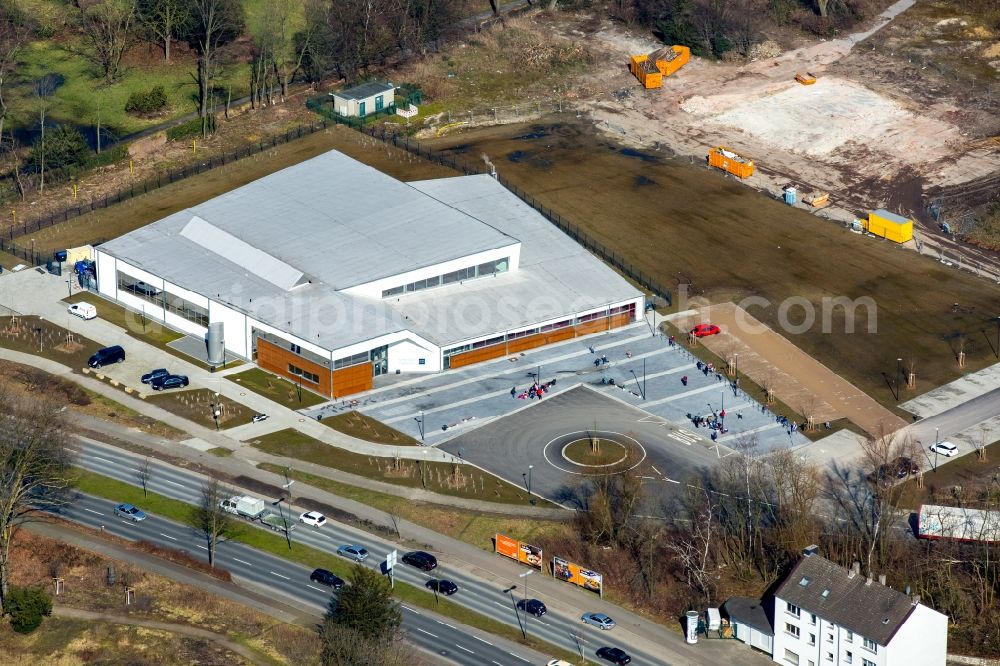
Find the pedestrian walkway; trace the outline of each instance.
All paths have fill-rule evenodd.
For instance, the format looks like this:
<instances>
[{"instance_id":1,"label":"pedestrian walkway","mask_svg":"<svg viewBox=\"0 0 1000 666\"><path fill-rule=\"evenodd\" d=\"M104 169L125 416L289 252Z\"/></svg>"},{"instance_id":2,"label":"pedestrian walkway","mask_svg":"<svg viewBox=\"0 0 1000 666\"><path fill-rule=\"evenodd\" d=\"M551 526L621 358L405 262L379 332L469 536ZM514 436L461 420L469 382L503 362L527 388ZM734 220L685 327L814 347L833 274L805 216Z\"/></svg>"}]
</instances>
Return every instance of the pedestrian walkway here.
<instances>
[{"instance_id":1,"label":"pedestrian walkway","mask_svg":"<svg viewBox=\"0 0 1000 666\"><path fill-rule=\"evenodd\" d=\"M901 408L922 418L926 418L940 414L952 408L1000 388L1000 362L982 370L968 374L947 384L931 390L917 397L900 404Z\"/></svg>"}]
</instances>

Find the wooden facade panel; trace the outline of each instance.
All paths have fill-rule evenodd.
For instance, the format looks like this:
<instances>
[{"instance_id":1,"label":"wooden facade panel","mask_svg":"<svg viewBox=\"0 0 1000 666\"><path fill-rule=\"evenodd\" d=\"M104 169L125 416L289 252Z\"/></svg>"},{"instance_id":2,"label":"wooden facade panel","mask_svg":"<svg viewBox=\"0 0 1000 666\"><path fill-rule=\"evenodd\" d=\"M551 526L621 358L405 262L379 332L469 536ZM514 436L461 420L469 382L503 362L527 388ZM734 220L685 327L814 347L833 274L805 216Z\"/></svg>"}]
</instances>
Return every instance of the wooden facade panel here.
<instances>
[{"instance_id":1,"label":"wooden facade panel","mask_svg":"<svg viewBox=\"0 0 1000 666\"><path fill-rule=\"evenodd\" d=\"M306 359L263 338L257 338L257 365L263 369L288 379L296 384L300 383L305 388L325 396L331 396L330 377L330 372L329 368ZM315 383L292 374L289 370L289 364L293 365L318 376L319 382Z\"/></svg>"},{"instance_id":2,"label":"wooden facade panel","mask_svg":"<svg viewBox=\"0 0 1000 666\"><path fill-rule=\"evenodd\" d=\"M472 350L458 354L455 354L450 357L450 367L453 369L504 356L506 353L504 343Z\"/></svg>"},{"instance_id":3,"label":"wooden facade panel","mask_svg":"<svg viewBox=\"0 0 1000 666\"><path fill-rule=\"evenodd\" d=\"M607 331L609 327L607 318L601 318L580 323L575 326L577 336L587 335L600 332Z\"/></svg>"},{"instance_id":4,"label":"wooden facade panel","mask_svg":"<svg viewBox=\"0 0 1000 666\"><path fill-rule=\"evenodd\" d=\"M369 390L373 387L373 370L370 362L333 370L333 397L337 398Z\"/></svg>"},{"instance_id":5,"label":"wooden facade panel","mask_svg":"<svg viewBox=\"0 0 1000 666\"><path fill-rule=\"evenodd\" d=\"M575 333L572 325L567 327L512 340L507 345L508 353L515 353L575 337Z\"/></svg>"}]
</instances>

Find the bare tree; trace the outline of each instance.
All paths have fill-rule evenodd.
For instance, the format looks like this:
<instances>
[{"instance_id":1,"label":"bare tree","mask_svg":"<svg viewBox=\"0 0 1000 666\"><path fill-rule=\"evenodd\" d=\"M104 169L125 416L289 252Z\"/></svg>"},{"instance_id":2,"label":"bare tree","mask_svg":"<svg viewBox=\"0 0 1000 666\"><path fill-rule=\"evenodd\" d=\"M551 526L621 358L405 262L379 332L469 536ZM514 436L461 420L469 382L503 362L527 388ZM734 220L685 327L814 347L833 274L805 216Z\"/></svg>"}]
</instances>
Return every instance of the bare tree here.
<instances>
[{"instance_id":1,"label":"bare tree","mask_svg":"<svg viewBox=\"0 0 1000 666\"><path fill-rule=\"evenodd\" d=\"M684 508L680 513L684 518L675 521L676 533L673 537L667 540L666 547L673 557L681 566L686 576L688 587L700 593L705 600L712 600L712 580L711 576L713 543L716 532L716 521L717 505L708 489L690 485L683 502Z\"/></svg>"},{"instance_id":2,"label":"bare tree","mask_svg":"<svg viewBox=\"0 0 1000 666\"><path fill-rule=\"evenodd\" d=\"M199 504L192 508L188 523L205 538L207 547L210 566L214 568L217 546L238 536L240 532L240 526L234 517L221 508L221 502L228 496L217 479L214 478L203 484L201 498Z\"/></svg>"},{"instance_id":3,"label":"bare tree","mask_svg":"<svg viewBox=\"0 0 1000 666\"><path fill-rule=\"evenodd\" d=\"M0 391L0 412L5 422L0 430L0 614L3 609L9 582L10 549L14 537L20 526L38 516L39 510L57 508L68 501L68 492L72 482L72 457L66 447L66 437L61 417L56 411L56 405L48 399L21 399Z\"/></svg>"},{"instance_id":4,"label":"bare tree","mask_svg":"<svg viewBox=\"0 0 1000 666\"><path fill-rule=\"evenodd\" d=\"M139 465L136 471L144 493L144 497L147 496L147 488L149 480L151 476L151 467L149 457L145 457Z\"/></svg>"},{"instance_id":5,"label":"bare tree","mask_svg":"<svg viewBox=\"0 0 1000 666\"><path fill-rule=\"evenodd\" d=\"M13 0L0 0L0 137L2 137L7 113L7 107L3 92L3 88L7 75L14 70L21 52L32 34L32 28L28 18Z\"/></svg>"},{"instance_id":6,"label":"bare tree","mask_svg":"<svg viewBox=\"0 0 1000 666\"><path fill-rule=\"evenodd\" d=\"M80 16L81 32L89 48L82 53L97 65L108 83L115 82L120 72L124 55L135 40L136 10L136 0L105 0L81 10Z\"/></svg>"},{"instance_id":7,"label":"bare tree","mask_svg":"<svg viewBox=\"0 0 1000 666\"><path fill-rule=\"evenodd\" d=\"M273 44L271 51L273 66L280 84L282 101L287 98L289 85L302 67L303 60L311 45L317 26L308 22L303 30L297 33L293 32L292 17L301 3L297 0L275 0L272 6L272 12L269 18L272 26Z\"/></svg>"},{"instance_id":8,"label":"bare tree","mask_svg":"<svg viewBox=\"0 0 1000 666\"><path fill-rule=\"evenodd\" d=\"M210 128L211 100L213 91L212 80L215 77L218 53L222 47L239 37L244 27L244 16L243 5L240 0L189 0L193 18L189 38L197 53L197 73L196 78L199 88L199 116L202 120L202 134L206 137Z\"/></svg>"},{"instance_id":9,"label":"bare tree","mask_svg":"<svg viewBox=\"0 0 1000 666\"><path fill-rule=\"evenodd\" d=\"M164 61L170 62L172 41L182 34L190 25L193 19L189 0L139 0L138 7L139 16L142 23L163 45Z\"/></svg>"},{"instance_id":10,"label":"bare tree","mask_svg":"<svg viewBox=\"0 0 1000 666\"><path fill-rule=\"evenodd\" d=\"M55 75L47 74L37 81L34 87L34 93L37 99L40 131L38 142L39 149L37 153L38 161L37 165L40 173L39 188L40 193L44 192L45 160L46 156L45 149L45 121L48 109L49 98L56 89L57 83Z\"/></svg>"},{"instance_id":11,"label":"bare tree","mask_svg":"<svg viewBox=\"0 0 1000 666\"><path fill-rule=\"evenodd\" d=\"M638 511L644 495L642 476L638 466L639 453L630 450L620 463L607 468L605 472L590 478L585 489L585 510L577 513L577 527L584 539L596 543L625 545L629 543L637 528Z\"/></svg>"}]
</instances>

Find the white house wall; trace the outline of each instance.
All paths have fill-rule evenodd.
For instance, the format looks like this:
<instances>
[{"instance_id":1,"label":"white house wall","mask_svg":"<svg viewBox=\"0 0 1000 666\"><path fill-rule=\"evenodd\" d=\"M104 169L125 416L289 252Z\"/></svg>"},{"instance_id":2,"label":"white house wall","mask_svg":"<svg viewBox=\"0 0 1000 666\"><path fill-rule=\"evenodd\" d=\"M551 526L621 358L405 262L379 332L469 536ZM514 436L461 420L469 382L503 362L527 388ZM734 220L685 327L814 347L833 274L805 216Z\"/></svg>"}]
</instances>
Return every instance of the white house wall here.
<instances>
[{"instance_id":1,"label":"white house wall","mask_svg":"<svg viewBox=\"0 0 1000 666\"><path fill-rule=\"evenodd\" d=\"M226 350L232 353L250 359L250 331L247 317L242 313L214 301L209 301L209 322L222 322L224 326L223 334Z\"/></svg>"},{"instance_id":2,"label":"white house wall","mask_svg":"<svg viewBox=\"0 0 1000 666\"><path fill-rule=\"evenodd\" d=\"M381 293L385 290L428 278L443 275L454 271L509 257L508 272L516 271L519 263L520 242L505 247L489 250L448 261L344 289L342 293L353 296L359 296L378 300L383 298ZM459 282L452 285L443 285L431 289L446 290L451 286L459 286Z\"/></svg>"},{"instance_id":3,"label":"white house wall","mask_svg":"<svg viewBox=\"0 0 1000 666\"><path fill-rule=\"evenodd\" d=\"M131 265L121 260L117 260L117 270L147 284L162 290L164 286L164 281L161 277L137 267ZM116 275L111 278L117 283L117 277Z\"/></svg>"},{"instance_id":4,"label":"white house wall","mask_svg":"<svg viewBox=\"0 0 1000 666\"><path fill-rule=\"evenodd\" d=\"M117 262L116 258L98 251L96 260L97 268L98 288L99 292L109 298L117 300L117 270L116 266Z\"/></svg>"},{"instance_id":5,"label":"white house wall","mask_svg":"<svg viewBox=\"0 0 1000 666\"><path fill-rule=\"evenodd\" d=\"M204 336L207 329L172 312L165 310L164 323L173 328L188 334L198 336Z\"/></svg>"},{"instance_id":6,"label":"white house wall","mask_svg":"<svg viewBox=\"0 0 1000 666\"><path fill-rule=\"evenodd\" d=\"M403 372L436 372L441 370L441 354L439 349L433 346L425 347L419 345L410 340L404 340L388 346L388 367L390 372L398 371ZM420 359L424 359L424 364L420 365Z\"/></svg>"},{"instance_id":7,"label":"white house wall","mask_svg":"<svg viewBox=\"0 0 1000 666\"><path fill-rule=\"evenodd\" d=\"M195 292L183 288L166 281L164 281L163 290L179 297L197 306L204 308L209 308L209 299Z\"/></svg>"},{"instance_id":8,"label":"white house wall","mask_svg":"<svg viewBox=\"0 0 1000 666\"><path fill-rule=\"evenodd\" d=\"M905 666L916 664L923 666L945 666L947 657L947 630L948 620L947 616L923 605L918 605L893 637L886 650L888 657L884 663L888 666Z\"/></svg>"}]
</instances>

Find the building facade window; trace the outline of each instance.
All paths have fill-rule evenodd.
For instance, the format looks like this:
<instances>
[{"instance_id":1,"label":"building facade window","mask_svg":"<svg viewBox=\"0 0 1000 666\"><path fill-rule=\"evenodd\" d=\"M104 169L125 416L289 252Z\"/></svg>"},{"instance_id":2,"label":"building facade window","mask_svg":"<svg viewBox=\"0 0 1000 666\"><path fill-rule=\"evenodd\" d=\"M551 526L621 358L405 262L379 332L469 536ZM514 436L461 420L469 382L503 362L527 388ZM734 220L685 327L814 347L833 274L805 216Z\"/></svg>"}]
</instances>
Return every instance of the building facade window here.
<instances>
[{"instance_id":1,"label":"building facade window","mask_svg":"<svg viewBox=\"0 0 1000 666\"><path fill-rule=\"evenodd\" d=\"M786 633L791 635L796 638L800 638L800 628L795 625L790 623L786 623L785 628Z\"/></svg>"},{"instance_id":2,"label":"building facade window","mask_svg":"<svg viewBox=\"0 0 1000 666\"><path fill-rule=\"evenodd\" d=\"M846 630L846 642L851 643L853 643L853 632L848 630L847 632Z\"/></svg>"},{"instance_id":3,"label":"building facade window","mask_svg":"<svg viewBox=\"0 0 1000 666\"><path fill-rule=\"evenodd\" d=\"M319 384L319 376L313 373L289 363L288 368L289 373L304 380L315 384Z\"/></svg>"},{"instance_id":4,"label":"building facade window","mask_svg":"<svg viewBox=\"0 0 1000 666\"><path fill-rule=\"evenodd\" d=\"M827 633L827 642L829 643L833 643L834 639L834 634L832 633Z\"/></svg>"},{"instance_id":5,"label":"building facade window","mask_svg":"<svg viewBox=\"0 0 1000 666\"><path fill-rule=\"evenodd\" d=\"M340 369L369 362L369 352L362 352L348 357L341 358L334 361L334 369Z\"/></svg>"},{"instance_id":6,"label":"building facade window","mask_svg":"<svg viewBox=\"0 0 1000 666\"><path fill-rule=\"evenodd\" d=\"M785 663L795 666L799 666L799 654L785 648L784 659Z\"/></svg>"},{"instance_id":7,"label":"building facade window","mask_svg":"<svg viewBox=\"0 0 1000 666\"><path fill-rule=\"evenodd\" d=\"M876 666L876 662L863 658L862 661L862 666Z\"/></svg>"},{"instance_id":8,"label":"building facade window","mask_svg":"<svg viewBox=\"0 0 1000 666\"><path fill-rule=\"evenodd\" d=\"M789 603L786 603L786 612L798 618L801 613L801 609L793 604Z\"/></svg>"},{"instance_id":9,"label":"building facade window","mask_svg":"<svg viewBox=\"0 0 1000 666\"><path fill-rule=\"evenodd\" d=\"M846 664L853 664L853 653L850 651L846 651L845 654L845 658L844 660Z\"/></svg>"},{"instance_id":10,"label":"building facade window","mask_svg":"<svg viewBox=\"0 0 1000 666\"><path fill-rule=\"evenodd\" d=\"M877 644L872 640L868 638L863 638L863 647L868 650L874 653L877 653Z\"/></svg>"},{"instance_id":11,"label":"building facade window","mask_svg":"<svg viewBox=\"0 0 1000 666\"><path fill-rule=\"evenodd\" d=\"M811 625L815 625L817 621L817 616L814 614L810 614L810 623Z\"/></svg>"},{"instance_id":12,"label":"building facade window","mask_svg":"<svg viewBox=\"0 0 1000 666\"><path fill-rule=\"evenodd\" d=\"M389 297L469 280L478 278L489 277L509 270L509 256L504 258L461 269L437 276L415 281L407 284L395 286L382 291L382 298Z\"/></svg>"},{"instance_id":13,"label":"building facade window","mask_svg":"<svg viewBox=\"0 0 1000 666\"><path fill-rule=\"evenodd\" d=\"M826 655L826 660L830 662L832 662L834 658L834 656L832 652L827 652Z\"/></svg>"},{"instance_id":14,"label":"building facade window","mask_svg":"<svg viewBox=\"0 0 1000 666\"><path fill-rule=\"evenodd\" d=\"M815 646L816 642L816 635L811 633L809 635L809 645L811 646Z\"/></svg>"},{"instance_id":15,"label":"building facade window","mask_svg":"<svg viewBox=\"0 0 1000 666\"><path fill-rule=\"evenodd\" d=\"M163 294L162 290L138 279L119 270L117 273L117 285L119 290L127 292L139 298L147 301L159 306L163 305L162 298Z\"/></svg>"},{"instance_id":16,"label":"building facade window","mask_svg":"<svg viewBox=\"0 0 1000 666\"><path fill-rule=\"evenodd\" d=\"M207 327L209 321L208 310L176 295L166 292L162 292L163 305L166 310L189 321L203 327Z\"/></svg>"}]
</instances>

